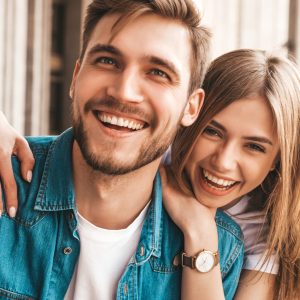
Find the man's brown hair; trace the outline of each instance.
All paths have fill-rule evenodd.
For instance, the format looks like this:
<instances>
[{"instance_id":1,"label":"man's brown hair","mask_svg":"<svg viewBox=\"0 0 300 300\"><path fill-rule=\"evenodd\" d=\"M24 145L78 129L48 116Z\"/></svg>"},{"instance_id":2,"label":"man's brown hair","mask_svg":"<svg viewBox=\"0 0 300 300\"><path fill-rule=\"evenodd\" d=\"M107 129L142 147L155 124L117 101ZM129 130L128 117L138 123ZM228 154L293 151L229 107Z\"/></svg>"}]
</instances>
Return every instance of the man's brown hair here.
<instances>
[{"instance_id":1,"label":"man's brown hair","mask_svg":"<svg viewBox=\"0 0 300 300\"><path fill-rule=\"evenodd\" d=\"M192 55L190 60L191 72L189 91L190 94L196 89L201 87L209 60L210 33L207 29L200 25L201 17L192 0L118 0L94 0L88 7L84 23L84 27L82 39L82 46L79 60L82 61L86 51L89 40L94 29L97 24L102 17L109 14L120 14L120 17L114 26L120 28L119 24L123 25L144 14L155 14L163 17L180 21L187 29L190 35Z\"/></svg>"}]
</instances>

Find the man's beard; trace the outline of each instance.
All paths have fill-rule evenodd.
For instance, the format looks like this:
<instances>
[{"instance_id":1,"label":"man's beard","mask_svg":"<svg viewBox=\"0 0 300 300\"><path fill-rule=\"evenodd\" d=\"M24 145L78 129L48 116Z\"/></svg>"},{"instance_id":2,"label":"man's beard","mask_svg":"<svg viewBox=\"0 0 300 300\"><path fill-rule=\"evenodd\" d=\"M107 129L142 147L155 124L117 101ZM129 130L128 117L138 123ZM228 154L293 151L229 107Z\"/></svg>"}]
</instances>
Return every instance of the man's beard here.
<instances>
[{"instance_id":1,"label":"man's beard","mask_svg":"<svg viewBox=\"0 0 300 300\"><path fill-rule=\"evenodd\" d=\"M83 121L81 115L76 116L76 119L73 112L73 119L74 137L78 144L84 159L89 166L95 171L99 171L108 175L121 175L129 173L138 169L152 162L162 156L166 151L170 145L177 131L177 125L172 132L166 133L163 130L161 135L154 138L146 140L144 144L142 145L138 155L131 163L116 161L113 156L113 152L105 150L106 153L94 153L89 147L89 141L88 132L85 130ZM85 109L86 112L89 109Z\"/></svg>"}]
</instances>

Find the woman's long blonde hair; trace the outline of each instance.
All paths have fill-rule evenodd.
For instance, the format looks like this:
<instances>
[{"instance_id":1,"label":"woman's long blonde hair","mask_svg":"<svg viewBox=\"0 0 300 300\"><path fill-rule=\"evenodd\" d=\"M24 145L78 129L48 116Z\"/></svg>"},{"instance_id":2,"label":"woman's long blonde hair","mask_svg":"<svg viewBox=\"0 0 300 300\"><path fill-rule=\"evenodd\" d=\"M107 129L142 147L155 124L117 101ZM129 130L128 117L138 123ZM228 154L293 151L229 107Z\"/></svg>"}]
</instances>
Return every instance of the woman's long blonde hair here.
<instances>
[{"instance_id":1,"label":"woman's long blonde hair","mask_svg":"<svg viewBox=\"0 0 300 300\"><path fill-rule=\"evenodd\" d=\"M272 55L258 50L245 49L233 51L221 56L212 62L204 81L203 87L207 96L197 121L191 127L181 128L175 139L172 149L172 170L179 185L185 192L192 193L189 184L185 177L184 168L187 160L198 137L211 119L218 113L233 102L242 98L258 95L263 96L268 102L273 112L274 124L278 134L280 149L275 170L271 171L263 183L265 196L261 207L266 211L270 225L270 229L267 244L267 259L276 252L280 261L276 284L275 299L286 300L293 300L300 299L300 74L295 64L286 58Z\"/></svg>"}]
</instances>

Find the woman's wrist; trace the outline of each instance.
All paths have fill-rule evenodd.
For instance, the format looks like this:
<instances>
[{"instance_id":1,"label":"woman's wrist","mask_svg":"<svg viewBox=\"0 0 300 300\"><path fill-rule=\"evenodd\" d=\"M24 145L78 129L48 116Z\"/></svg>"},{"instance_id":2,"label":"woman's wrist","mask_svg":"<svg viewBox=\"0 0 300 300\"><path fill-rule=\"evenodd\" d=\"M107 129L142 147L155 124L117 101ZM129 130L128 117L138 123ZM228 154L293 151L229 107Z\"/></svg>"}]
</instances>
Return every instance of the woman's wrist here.
<instances>
[{"instance_id":1,"label":"woman's wrist","mask_svg":"<svg viewBox=\"0 0 300 300\"><path fill-rule=\"evenodd\" d=\"M216 223L214 222L215 223L209 226L211 227L202 226L198 226L192 230L186 231L184 233L184 250L187 254L192 255L193 255L200 251L204 249L209 250L214 252L218 250L218 237Z\"/></svg>"}]
</instances>

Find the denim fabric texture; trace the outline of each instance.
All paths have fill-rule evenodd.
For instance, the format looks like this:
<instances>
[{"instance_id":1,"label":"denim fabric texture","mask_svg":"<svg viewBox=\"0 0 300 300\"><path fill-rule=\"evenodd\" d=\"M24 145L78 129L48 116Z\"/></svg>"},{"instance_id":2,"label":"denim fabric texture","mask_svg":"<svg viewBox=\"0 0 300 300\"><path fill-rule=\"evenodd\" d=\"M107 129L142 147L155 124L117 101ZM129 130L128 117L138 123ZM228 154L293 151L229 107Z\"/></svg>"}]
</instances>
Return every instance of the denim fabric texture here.
<instances>
[{"instance_id":1,"label":"denim fabric texture","mask_svg":"<svg viewBox=\"0 0 300 300\"><path fill-rule=\"evenodd\" d=\"M28 140L35 157L35 165L31 184L22 180L19 169L19 163L16 157L12 159L18 190L19 207L16 219L10 219L5 211L0 219L0 299L41 299L56 300L63 299L71 280L80 250L80 241L77 231L77 215L72 177L72 156L73 132L71 128L58 137L32 137ZM152 201L149 206L136 253L132 258L119 281L116 299L157 300L161 299L172 300L180 299L181 285L181 267L173 265L173 258L183 250L183 236L177 226L171 221L162 204L161 184L158 173L154 182ZM219 239L220 262L224 289L227 300L232 299L237 286L243 262L243 253L244 249L242 232L236 223L223 212L218 211L216 217Z\"/></svg>"}]
</instances>

